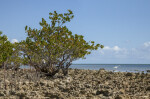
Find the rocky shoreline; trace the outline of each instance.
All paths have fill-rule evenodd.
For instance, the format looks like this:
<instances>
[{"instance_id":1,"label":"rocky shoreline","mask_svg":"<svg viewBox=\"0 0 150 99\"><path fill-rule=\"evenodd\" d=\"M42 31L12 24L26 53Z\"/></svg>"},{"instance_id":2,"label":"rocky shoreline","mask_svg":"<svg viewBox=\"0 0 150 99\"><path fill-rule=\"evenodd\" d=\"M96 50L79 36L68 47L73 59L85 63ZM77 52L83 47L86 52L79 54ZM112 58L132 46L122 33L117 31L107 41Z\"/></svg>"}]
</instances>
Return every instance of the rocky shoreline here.
<instances>
[{"instance_id":1,"label":"rocky shoreline","mask_svg":"<svg viewBox=\"0 0 150 99\"><path fill-rule=\"evenodd\" d=\"M64 77L61 73L61 72L57 74L53 77L52 78L44 76L43 74L37 73L35 71L31 70L24 70L20 69L20 70L16 72L16 71L9 70L4 73L4 70L0 70L0 98L24 98L26 99L35 98L66 99L150 99L150 73L135 73L117 72L107 71L103 69L97 70L87 70L73 69L69 69L69 75Z\"/></svg>"}]
</instances>

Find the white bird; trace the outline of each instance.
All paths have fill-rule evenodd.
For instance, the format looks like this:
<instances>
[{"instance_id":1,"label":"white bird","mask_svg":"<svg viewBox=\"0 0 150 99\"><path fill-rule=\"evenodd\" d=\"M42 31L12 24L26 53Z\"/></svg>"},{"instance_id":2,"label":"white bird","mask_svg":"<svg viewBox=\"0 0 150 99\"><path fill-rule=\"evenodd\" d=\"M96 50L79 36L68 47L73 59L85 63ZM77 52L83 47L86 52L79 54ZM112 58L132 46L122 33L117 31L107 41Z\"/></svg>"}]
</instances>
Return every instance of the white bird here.
<instances>
[{"instance_id":1,"label":"white bird","mask_svg":"<svg viewBox=\"0 0 150 99\"><path fill-rule=\"evenodd\" d=\"M113 67L116 69L120 66L120 65L118 66Z\"/></svg>"}]
</instances>

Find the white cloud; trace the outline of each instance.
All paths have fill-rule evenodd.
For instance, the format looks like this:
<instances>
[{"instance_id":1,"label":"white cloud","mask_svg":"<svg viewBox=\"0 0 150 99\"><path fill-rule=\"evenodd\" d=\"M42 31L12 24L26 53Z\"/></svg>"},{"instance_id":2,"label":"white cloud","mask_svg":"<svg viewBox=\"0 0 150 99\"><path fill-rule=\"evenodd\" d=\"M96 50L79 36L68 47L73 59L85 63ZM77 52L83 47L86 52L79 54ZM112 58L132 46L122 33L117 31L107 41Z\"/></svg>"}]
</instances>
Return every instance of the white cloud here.
<instances>
[{"instance_id":1,"label":"white cloud","mask_svg":"<svg viewBox=\"0 0 150 99\"><path fill-rule=\"evenodd\" d=\"M83 61L79 61L82 63L87 63L85 62L90 63L129 63L127 64L131 63L136 64L134 63L139 64L149 64L150 62L150 42L146 42L142 44L143 46L134 47L130 48L130 47L123 48L119 46L115 46L109 47L111 46L106 46L102 49L99 49L99 51L94 51L94 54L92 51L92 54L87 56L87 59Z\"/></svg>"},{"instance_id":2,"label":"white cloud","mask_svg":"<svg viewBox=\"0 0 150 99\"><path fill-rule=\"evenodd\" d=\"M121 48L118 46L108 47L110 46L106 46L102 49L99 50L101 51L99 51L102 56L109 58L124 58L128 56L128 50L125 48Z\"/></svg>"},{"instance_id":3,"label":"white cloud","mask_svg":"<svg viewBox=\"0 0 150 99\"><path fill-rule=\"evenodd\" d=\"M122 49L117 46L114 46L113 49L115 51L120 51Z\"/></svg>"},{"instance_id":4,"label":"white cloud","mask_svg":"<svg viewBox=\"0 0 150 99\"><path fill-rule=\"evenodd\" d=\"M106 50L110 50L111 48L108 46L106 46L102 49Z\"/></svg>"},{"instance_id":5,"label":"white cloud","mask_svg":"<svg viewBox=\"0 0 150 99\"><path fill-rule=\"evenodd\" d=\"M11 42L14 43L19 41L16 39L12 39Z\"/></svg>"},{"instance_id":6,"label":"white cloud","mask_svg":"<svg viewBox=\"0 0 150 99\"><path fill-rule=\"evenodd\" d=\"M144 45L146 47L150 47L150 42L145 42Z\"/></svg>"},{"instance_id":7,"label":"white cloud","mask_svg":"<svg viewBox=\"0 0 150 99\"><path fill-rule=\"evenodd\" d=\"M116 51L121 51L122 50L119 46L109 47L110 46L105 46L103 50L107 50Z\"/></svg>"}]
</instances>

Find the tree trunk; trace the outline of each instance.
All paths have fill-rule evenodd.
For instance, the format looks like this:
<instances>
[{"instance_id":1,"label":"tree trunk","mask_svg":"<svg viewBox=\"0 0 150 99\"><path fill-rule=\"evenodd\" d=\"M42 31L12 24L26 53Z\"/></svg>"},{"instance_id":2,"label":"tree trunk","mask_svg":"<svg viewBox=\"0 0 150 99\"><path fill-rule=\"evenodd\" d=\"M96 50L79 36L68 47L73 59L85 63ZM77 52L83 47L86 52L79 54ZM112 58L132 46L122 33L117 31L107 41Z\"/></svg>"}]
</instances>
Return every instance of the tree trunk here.
<instances>
[{"instance_id":1,"label":"tree trunk","mask_svg":"<svg viewBox=\"0 0 150 99\"><path fill-rule=\"evenodd\" d=\"M68 68L64 68L62 69L64 76L66 76L68 75Z\"/></svg>"}]
</instances>

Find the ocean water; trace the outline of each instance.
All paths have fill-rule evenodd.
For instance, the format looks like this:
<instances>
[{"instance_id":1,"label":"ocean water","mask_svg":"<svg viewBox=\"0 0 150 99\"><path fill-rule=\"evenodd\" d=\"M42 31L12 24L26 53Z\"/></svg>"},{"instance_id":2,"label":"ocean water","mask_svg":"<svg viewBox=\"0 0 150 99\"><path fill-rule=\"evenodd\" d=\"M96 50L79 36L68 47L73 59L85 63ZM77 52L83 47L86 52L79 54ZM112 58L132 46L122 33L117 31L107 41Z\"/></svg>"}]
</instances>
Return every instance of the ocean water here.
<instances>
[{"instance_id":1,"label":"ocean water","mask_svg":"<svg viewBox=\"0 0 150 99\"><path fill-rule=\"evenodd\" d=\"M104 70L119 72L143 72L141 71L147 72L145 71L150 70L150 64L73 64L69 67L75 69L85 69L94 70L98 70L102 68L106 69Z\"/></svg>"},{"instance_id":2,"label":"ocean water","mask_svg":"<svg viewBox=\"0 0 150 99\"><path fill-rule=\"evenodd\" d=\"M150 64L73 64L69 67L75 69L84 69L88 70L86 69L93 70L98 70L102 68L106 69L105 70L117 72L143 72L141 71L147 72L147 70L150 70ZM21 68L29 68L29 66L21 66Z\"/></svg>"}]
</instances>

